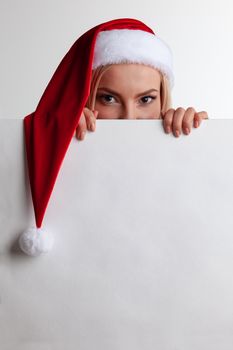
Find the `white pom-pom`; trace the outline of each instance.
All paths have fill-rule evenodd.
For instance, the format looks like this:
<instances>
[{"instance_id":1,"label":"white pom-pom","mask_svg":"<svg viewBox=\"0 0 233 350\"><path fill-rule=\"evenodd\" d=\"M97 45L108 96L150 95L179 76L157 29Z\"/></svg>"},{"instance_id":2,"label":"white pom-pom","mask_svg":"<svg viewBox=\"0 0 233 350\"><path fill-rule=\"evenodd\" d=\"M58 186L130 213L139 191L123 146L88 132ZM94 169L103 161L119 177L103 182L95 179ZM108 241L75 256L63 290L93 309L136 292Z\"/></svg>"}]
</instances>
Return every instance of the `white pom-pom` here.
<instances>
[{"instance_id":1,"label":"white pom-pom","mask_svg":"<svg viewBox=\"0 0 233 350\"><path fill-rule=\"evenodd\" d=\"M37 256L43 253L46 253L51 250L54 242L54 239L50 232L47 231L41 228L31 227L22 233L19 238L19 245L22 251L26 254L32 256Z\"/></svg>"}]
</instances>

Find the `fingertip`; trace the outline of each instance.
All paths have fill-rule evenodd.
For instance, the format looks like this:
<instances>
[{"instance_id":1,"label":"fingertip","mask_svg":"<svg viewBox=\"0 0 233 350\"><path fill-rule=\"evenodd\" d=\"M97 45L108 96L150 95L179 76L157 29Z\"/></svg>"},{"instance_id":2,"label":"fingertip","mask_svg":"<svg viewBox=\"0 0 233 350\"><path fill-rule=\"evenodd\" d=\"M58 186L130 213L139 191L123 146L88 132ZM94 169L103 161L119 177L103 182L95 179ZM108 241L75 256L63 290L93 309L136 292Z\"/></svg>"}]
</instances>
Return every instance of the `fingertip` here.
<instances>
[{"instance_id":1,"label":"fingertip","mask_svg":"<svg viewBox=\"0 0 233 350\"><path fill-rule=\"evenodd\" d=\"M84 140L85 135L85 131L82 131L80 135L80 140Z\"/></svg>"},{"instance_id":2,"label":"fingertip","mask_svg":"<svg viewBox=\"0 0 233 350\"><path fill-rule=\"evenodd\" d=\"M95 121L91 121L89 125L88 126L88 131L95 131Z\"/></svg>"}]
</instances>

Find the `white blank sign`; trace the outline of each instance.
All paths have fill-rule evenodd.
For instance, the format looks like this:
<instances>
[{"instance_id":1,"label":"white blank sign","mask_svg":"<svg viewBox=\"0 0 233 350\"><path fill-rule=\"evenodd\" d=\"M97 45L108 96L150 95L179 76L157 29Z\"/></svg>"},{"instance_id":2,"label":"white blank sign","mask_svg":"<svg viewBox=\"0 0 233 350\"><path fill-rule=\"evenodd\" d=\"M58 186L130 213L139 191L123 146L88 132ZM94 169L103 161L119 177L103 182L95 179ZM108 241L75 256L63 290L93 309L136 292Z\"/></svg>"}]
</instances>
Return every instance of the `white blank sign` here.
<instances>
[{"instance_id":1,"label":"white blank sign","mask_svg":"<svg viewBox=\"0 0 233 350\"><path fill-rule=\"evenodd\" d=\"M45 216L43 224L55 234L55 245L51 253L35 258L27 257L18 250L17 239L20 232L34 222L23 140L23 120L0 120L0 184L1 188L0 211L0 350L45 350L49 349L110 350L232 350L233 344L233 143L233 120L219 120L205 120L197 130L193 128L190 135L182 135L178 138L164 133L161 122L157 120L97 120L96 132L88 132L84 141L72 140L58 176Z\"/></svg>"}]
</instances>

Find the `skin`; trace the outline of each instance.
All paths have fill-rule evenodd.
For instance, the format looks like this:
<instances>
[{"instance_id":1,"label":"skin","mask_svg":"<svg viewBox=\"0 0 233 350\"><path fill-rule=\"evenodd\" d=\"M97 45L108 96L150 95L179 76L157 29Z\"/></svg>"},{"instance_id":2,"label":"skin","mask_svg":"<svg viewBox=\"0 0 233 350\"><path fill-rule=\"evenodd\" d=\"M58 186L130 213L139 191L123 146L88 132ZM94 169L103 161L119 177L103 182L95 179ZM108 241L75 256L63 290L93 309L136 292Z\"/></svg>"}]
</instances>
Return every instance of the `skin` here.
<instances>
[{"instance_id":1,"label":"skin","mask_svg":"<svg viewBox=\"0 0 233 350\"><path fill-rule=\"evenodd\" d=\"M162 119L164 129L167 134L172 132L175 137L179 137L182 132L186 135L190 133L192 126L196 128L200 126L202 119L207 119L209 115L204 111L200 112L196 112L194 108L190 107L186 109L179 107L176 109L170 108L163 116L161 113L160 87L161 79L159 72L155 69L151 67L139 64L117 64L110 67L103 75L98 86L94 111L84 108L83 112L80 118L79 124L76 130L76 136L79 140L83 140L87 131L95 131L96 126L95 119Z\"/></svg>"}]
</instances>

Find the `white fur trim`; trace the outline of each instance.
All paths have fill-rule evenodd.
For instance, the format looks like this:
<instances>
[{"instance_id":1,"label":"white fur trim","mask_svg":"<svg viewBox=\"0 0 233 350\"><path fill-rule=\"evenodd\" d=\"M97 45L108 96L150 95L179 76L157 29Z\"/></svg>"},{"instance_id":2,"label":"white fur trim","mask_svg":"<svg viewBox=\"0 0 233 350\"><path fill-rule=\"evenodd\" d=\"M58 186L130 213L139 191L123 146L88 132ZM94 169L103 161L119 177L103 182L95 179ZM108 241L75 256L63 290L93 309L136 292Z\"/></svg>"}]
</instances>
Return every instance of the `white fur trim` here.
<instances>
[{"instance_id":1,"label":"white fur trim","mask_svg":"<svg viewBox=\"0 0 233 350\"><path fill-rule=\"evenodd\" d=\"M30 228L23 232L20 236L19 241L19 245L22 251L26 254L32 256L37 256L43 253L46 253L51 250L54 243L54 239L50 232L46 231L42 228L30 227Z\"/></svg>"},{"instance_id":2,"label":"white fur trim","mask_svg":"<svg viewBox=\"0 0 233 350\"><path fill-rule=\"evenodd\" d=\"M94 52L93 66L91 67L94 69L102 65L110 64L129 63L139 63L151 66L159 70L167 76L170 82L170 86L173 87L174 83L173 62L172 50L169 47L162 39L155 35L141 30L121 29L113 30L101 31L97 36Z\"/></svg>"}]
</instances>

